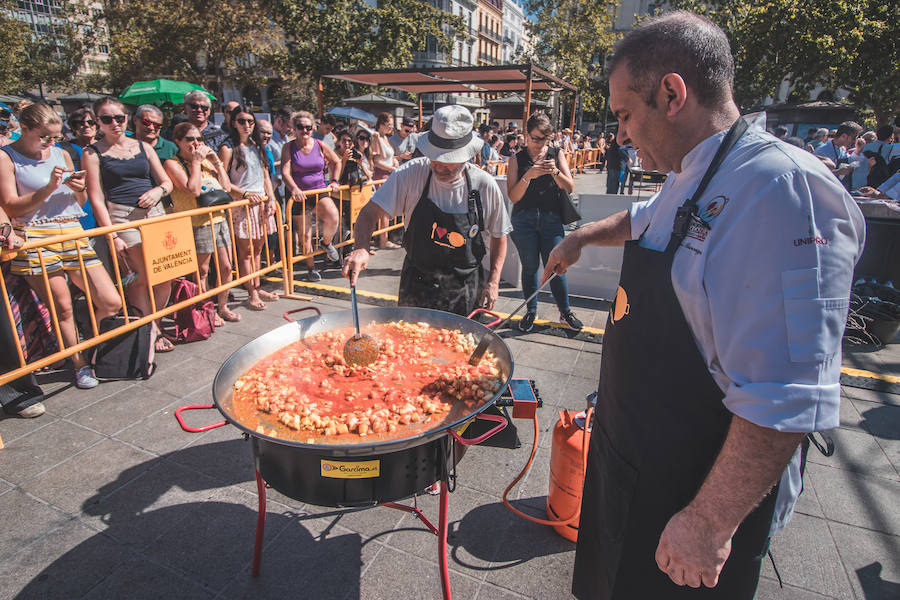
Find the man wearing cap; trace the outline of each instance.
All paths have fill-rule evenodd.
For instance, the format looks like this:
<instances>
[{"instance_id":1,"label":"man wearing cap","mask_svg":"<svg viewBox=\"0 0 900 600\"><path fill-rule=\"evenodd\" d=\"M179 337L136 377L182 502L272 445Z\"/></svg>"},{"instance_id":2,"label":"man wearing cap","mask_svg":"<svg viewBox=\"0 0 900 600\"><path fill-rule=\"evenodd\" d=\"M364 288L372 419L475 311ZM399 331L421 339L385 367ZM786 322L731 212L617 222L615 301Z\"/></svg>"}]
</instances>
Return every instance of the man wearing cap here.
<instances>
[{"instance_id":1,"label":"man wearing cap","mask_svg":"<svg viewBox=\"0 0 900 600\"><path fill-rule=\"evenodd\" d=\"M414 121L409 117L403 117L400 128L398 128L388 140L394 150L395 156L399 161L402 164L411 159L416 147L416 142L417 136L414 132Z\"/></svg>"},{"instance_id":2,"label":"man wearing cap","mask_svg":"<svg viewBox=\"0 0 900 600\"><path fill-rule=\"evenodd\" d=\"M418 135L417 148L424 156L409 161L397 168L361 211L355 225L355 247L344 262L343 273L355 285L359 272L366 268L369 260L367 244L380 218L402 216L406 227L402 243L407 252L402 269L398 297L398 305L437 309L464 315L481 306L492 308L497 298L500 274L506 251L506 236L513 228L499 187L490 175L468 163L481 149L483 142L472 130L473 117L465 107L449 104L435 111L429 132ZM486 277L481 262L487 251L485 236L490 238L490 270Z\"/></svg>"}]
</instances>

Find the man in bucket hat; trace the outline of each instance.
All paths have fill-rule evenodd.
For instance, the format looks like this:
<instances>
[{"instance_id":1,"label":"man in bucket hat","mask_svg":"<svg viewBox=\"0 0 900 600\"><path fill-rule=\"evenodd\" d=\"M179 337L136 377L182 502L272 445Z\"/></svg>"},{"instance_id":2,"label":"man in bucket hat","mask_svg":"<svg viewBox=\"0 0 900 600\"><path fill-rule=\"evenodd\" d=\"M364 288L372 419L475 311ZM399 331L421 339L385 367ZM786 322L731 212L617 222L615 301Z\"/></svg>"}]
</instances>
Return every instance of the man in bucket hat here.
<instances>
[{"instance_id":1,"label":"man in bucket hat","mask_svg":"<svg viewBox=\"0 0 900 600\"><path fill-rule=\"evenodd\" d=\"M355 285L358 274L367 267L369 256L367 245L379 218L402 216L405 226L403 244L407 254L402 267L398 305L438 309L464 315L481 306L492 308L497 298L500 275L506 251L506 236L512 229L509 215L499 188L492 177L468 162L480 151L483 141L472 131L473 117L463 106L449 105L435 111L430 131L418 137L417 148L424 156L409 161L397 168L361 211L355 225L355 248L344 262L343 273ZM481 263L490 246L490 269L486 277Z\"/></svg>"}]
</instances>

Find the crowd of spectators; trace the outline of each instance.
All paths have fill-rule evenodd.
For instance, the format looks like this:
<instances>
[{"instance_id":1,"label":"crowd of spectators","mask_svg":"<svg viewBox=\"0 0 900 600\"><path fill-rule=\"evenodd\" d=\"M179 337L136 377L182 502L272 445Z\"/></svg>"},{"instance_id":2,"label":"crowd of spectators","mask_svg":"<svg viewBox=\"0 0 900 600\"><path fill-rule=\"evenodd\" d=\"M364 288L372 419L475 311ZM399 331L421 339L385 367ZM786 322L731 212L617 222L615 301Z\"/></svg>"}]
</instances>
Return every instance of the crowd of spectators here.
<instances>
[{"instance_id":1,"label":"crowd of spectators","mask_svg":"<svg viewBox=\"0 0 900 600\"><path fill-rule=\"evenodd\" d=\"M314 247L324 249L324 266L339 264L340 255L334 244L351 236L349 196L338 193L338 186L359 186L388 177L399 165L417 156L416 140L428 130L428 122L419 132L413 119L381 112L372 127L362 122L340 122L329 114L317 121L310 112L281 108L271 113L271 123L235 101L224 104L222 127L211 121L213 107L208 95L198 90L185 95L180 112L171 115L148 103L131 110L110 96L71 111L64 120L48 105L23 101L13 109L0 104L0 243L10 252L29 241L199 208L201 198L218 193L230 201L248 200L248 206L191 216L201 289L232 281L235 266L239 277L260 270L264 255L279 257L277 214L291 225L293 254L312 254ZM613 132L593 135L566 128L555 132L541 114L529 122L533 131L524 131L512 120L503 129L498 122L480 124L478 131L485 144L473 161L491 172L504 161L513 180L510 198L527 198L534 206L514 214L522 244L523 288L532 290L538 265L563 232L561 223L532 220L532 213L572 186L567 159L576 150L598 150L598 167L607 171L607 194L623 193L628 175L642 166L636 148L619 144ZM126 287L126 303L145 315L171 302L172 281L149 286L139 229L126 227L112 234L46 246L41 258L35 250L14 252L2 264L10 289L31 289L35 300L54 307L59 337L67 348L79 342L73 296L88 288L97 320L119 313L123 303L114 283L118 276ZM865 133L857 123L845 122L835 129L809 128L805 139L789 137L787 127L775 127L774 136L816 154L850 190L860 196L899 199L900 130L895 123ZM259 310L279 298L256 278L245 281L248 308ZM87 358L80 353L71 356L79 389L98 385ZM233 296L226 289L216 296L216 327L241 319L228 305ZM569 308L564 278L551 286L561 315L580 326ZM152 331L156 351L165 352L174 347L157 320ZM385 232L372 238L374 248L398 248ZM308 281L321 280L315 258L306 259ZM55 348L56 333L47 326L45 349ZM24 416L36 416L43 411L32 407Z\"/></svg>"}]
</instances>

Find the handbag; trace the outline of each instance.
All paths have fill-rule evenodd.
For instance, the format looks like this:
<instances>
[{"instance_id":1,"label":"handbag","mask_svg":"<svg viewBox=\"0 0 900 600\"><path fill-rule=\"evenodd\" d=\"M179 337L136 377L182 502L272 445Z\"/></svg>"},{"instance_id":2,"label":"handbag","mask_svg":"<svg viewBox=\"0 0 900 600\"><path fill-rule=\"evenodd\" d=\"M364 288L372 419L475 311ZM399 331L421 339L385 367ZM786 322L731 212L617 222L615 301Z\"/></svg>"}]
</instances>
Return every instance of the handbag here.
<instances>
[{"instance_id":1,"label":"handbag","mask_svg":"<svg viewBox=\"0 0 900 600\"><path fill-rule=\"evenodd\" d=\"M234 201L229 193L221 189L212 189L198 195L196 199L198 206L202 208L221 205L228 204Z\"/></svg>"},{"instance_id":2,"label":"handbag","mask_svg":"<svg viewBox=\"0 0 900 600\"><path fill-rule=\"evenodd\" d=\"M154 362L155 350L152 338L152 322L146 324L101 343L94 348L92 359L95 375L99 380L128 379L148 379L155 370L156 366ZM140 310L128 305L129 317L126 321L123 310L113 316L102 319L99 325L99 332L104 333L124 325L143 316Z\"/></svg>"},{"instance_id":3,"label":"handbag","mask_svg":"<svg viewBox=\"0 0 900 600\"><path fill-rule=\"evenodd\" d=\"M560 215L562 223L566 225L573 223L582 219L581 215L575 206L569 193L560 188L559 193Z\"/></svg>"},{"instance_id":4,"label":"handbag","mask_svg":"<svg viewBox=\"0 0 900 600\"><path fill-rule=\"evenodd\" d=\"M175 325L175 333L174 338L176 342L181 343L200 341L207 339L211 336L215 328L215 306L212 300L207 299L176 311L172 315ZM174 291L173 303L176 304L194 297L200 293L198 286L189 280L183 278L177 280Z\"/></svg>"}]
</instances>

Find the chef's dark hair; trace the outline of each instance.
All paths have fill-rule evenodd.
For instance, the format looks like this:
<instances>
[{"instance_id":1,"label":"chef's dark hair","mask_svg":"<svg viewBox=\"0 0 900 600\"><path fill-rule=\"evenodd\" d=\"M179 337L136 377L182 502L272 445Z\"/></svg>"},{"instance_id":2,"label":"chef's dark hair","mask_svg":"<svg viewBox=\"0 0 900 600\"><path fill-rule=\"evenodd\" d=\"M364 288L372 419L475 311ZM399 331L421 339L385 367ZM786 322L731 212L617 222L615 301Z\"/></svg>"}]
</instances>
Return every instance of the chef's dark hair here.
<instances>
[{"instance_id":1,"label":"chef's dark hair","mask_svg":"<svg viewBox=\"0 0 900 600\"><path fill-rule=\"evenodd\" d=\"M644 98L645 103L652 107L656 106L655 94L662 77L669 73L678 73L702 106L715 106L724 101L731 101L733 94L734 64L728 40L724 32L710 20L690 12L680 10L668 12L660 16L649 19L630 32L617 43L609 67L610 75L620 66L627 68L630 81L629 87Z\"/></svg>"}]
</instances>

